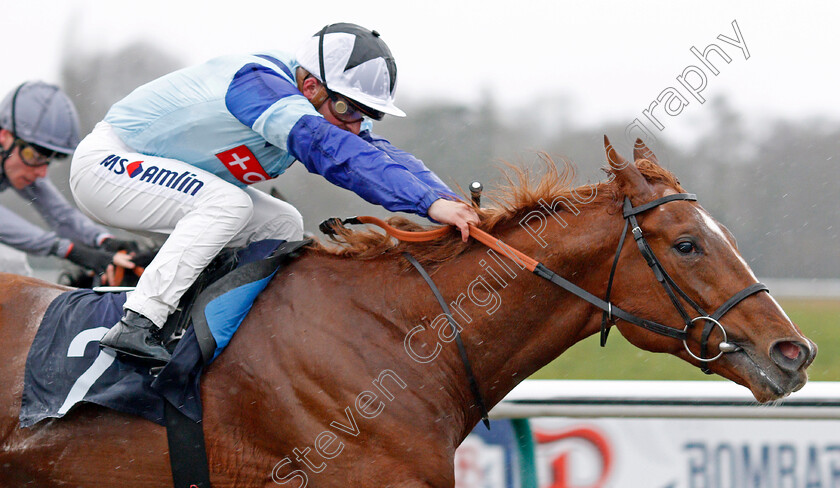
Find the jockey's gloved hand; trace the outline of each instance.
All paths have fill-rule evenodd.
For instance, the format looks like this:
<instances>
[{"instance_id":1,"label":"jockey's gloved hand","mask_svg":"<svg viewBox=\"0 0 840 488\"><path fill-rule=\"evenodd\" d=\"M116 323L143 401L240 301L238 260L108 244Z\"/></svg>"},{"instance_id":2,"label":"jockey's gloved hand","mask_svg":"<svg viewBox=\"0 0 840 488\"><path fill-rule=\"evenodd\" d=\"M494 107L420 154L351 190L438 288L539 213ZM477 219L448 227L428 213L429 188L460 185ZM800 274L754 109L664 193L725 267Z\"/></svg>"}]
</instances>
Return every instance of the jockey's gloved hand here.
<instances>
[{"instance_id":1,"label":"jockey's gloved hand","mask_svg":"<svg viewBox=\"0 0 840 488\"><path fill-rule=\"evenodd\" d=\"M142 267L144 268L148 266L156 255L158 250L159 249L137 253L132 259L136 266Z\"/></svg>"},{"instance_id":2,"label":"jockey's gloved hand","mask_svg":"<svg viewBox=\"0 0 840 488\"><path fill-rule=\"evenodd\" d=\"M73 243L69 252L65 258L84 268L92 270L98 274L102 274L112 262L114 253L94 248L77 243Z\"/></svg>"},{"instance_id":3,"label":"jockey's gloved hand","mask_svg":"<svg viewBox=\"0 0 840 488\"><path fill-rule=\"evenodd\" d=\"M111 238L109 237L104 240L100 246L100 248L113 253L120 251L125 251L129 253L135 252L135 253L139 251L139 245L136 241L130 240L124 240L116 238Z\"/></svg>"}]
</instances>

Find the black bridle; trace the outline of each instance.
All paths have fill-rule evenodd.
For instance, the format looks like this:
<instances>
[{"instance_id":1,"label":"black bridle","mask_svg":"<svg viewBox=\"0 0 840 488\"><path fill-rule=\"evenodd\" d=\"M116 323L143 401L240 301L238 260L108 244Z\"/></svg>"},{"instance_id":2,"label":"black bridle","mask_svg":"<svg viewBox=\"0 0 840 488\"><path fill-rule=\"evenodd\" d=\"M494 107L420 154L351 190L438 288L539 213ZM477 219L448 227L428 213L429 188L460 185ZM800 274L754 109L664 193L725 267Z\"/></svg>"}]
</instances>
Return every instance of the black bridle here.
<instances>
[{"instance_id":1,"label":"black bridle","mask_svg":"<svg viewBox=\"0 0 840 488\"><path fill-rule=\"evenodd\" d=\"M601 347L606 344L610 325L618 318L661 335L681 340L688 354L702 363L701 370L707 374L712 374L707 364L721 357L724 353L737 352L741 348L728 340L726 331L719 319L744 299L756 293L769 290L763 283L754 283L734 295L711 314L706 313L699 305L686 294L666 271L646 240L635 216L666 203L679 200L696 201L696 194L680 193L662 197L634 208L626 196L623 207L624 226L615 255L609 278L605 299L601 300L558 276L540 264L534 272L540 276L564 288L603 310L600 337ZM629 229L632 234L639 250L682 318L685 326L682 330L660 324L634 315L613 306L610 300L611 291L620 255ZM693 353L688 346L687 341L689 332L697 321L705 321L701 337L699 356ZM713 357L707 357L708 349L708 339L715 327L719 328L724 338L718 345L719 353ZM679 298L685 300L699 315L692 319Z\"/></svg>"}]
</instances>

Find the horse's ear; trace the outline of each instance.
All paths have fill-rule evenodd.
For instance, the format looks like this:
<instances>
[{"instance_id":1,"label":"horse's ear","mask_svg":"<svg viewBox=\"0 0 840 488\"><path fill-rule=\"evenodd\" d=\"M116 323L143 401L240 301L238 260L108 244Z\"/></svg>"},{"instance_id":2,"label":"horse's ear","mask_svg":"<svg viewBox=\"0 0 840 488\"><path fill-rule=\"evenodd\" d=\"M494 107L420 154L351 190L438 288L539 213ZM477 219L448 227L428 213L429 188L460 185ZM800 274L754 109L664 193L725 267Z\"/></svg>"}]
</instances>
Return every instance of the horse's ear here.
<instances>
[{"instance_id":1,"label":"horse's ear","mask_svg":"<svg viewBox=\"0 0 840 488\"><path fill-rule=\"evenodd\" d=\"M607 135L604 135L604 142L607 159L610 168L614 171L623 169L629 165L629 162L619 154L617 152L611 144L609 140Z\"/></svg>"},{"instance_id":2,"label":"horse's ear","mask_svg":"<svg viewBox=\"0 0 840 488\"><path fill-rule=\"evenodd\" d=\"M646 197L652 191L649 184L634 163L629 162L618 153L611 144L607 136L605 134L604 141L607 159L610 169L623 193L628 196L633 196Z\"/></svg>"},{"instance_id":3,"label":"horse's ear","mask_svg":"<svg viewBox=\"0 0 840 488\"><path fill-rule=\"evenodd\" d=\"M650 161L655 164L659 165L658 159L655 155L650 148L648 148L640 138L636 138L633 154L634 156L634 160L646 159Z\"/></svg>"}]
</instances>

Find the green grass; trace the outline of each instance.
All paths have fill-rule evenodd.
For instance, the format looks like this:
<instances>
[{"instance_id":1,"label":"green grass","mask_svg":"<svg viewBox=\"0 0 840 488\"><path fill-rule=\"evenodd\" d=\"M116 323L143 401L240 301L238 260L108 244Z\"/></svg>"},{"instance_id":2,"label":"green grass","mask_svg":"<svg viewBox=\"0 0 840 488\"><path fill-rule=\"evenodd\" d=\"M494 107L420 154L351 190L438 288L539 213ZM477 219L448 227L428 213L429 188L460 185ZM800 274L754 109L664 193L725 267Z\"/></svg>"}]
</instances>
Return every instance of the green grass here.
<instances>
[{"instance_id":1,"label":"green grass","mask_svg":"<svg viewBox=\"0 0 840 488\"><path fill-rule=\"evenodd\" d=\"M670 380L698 380L723 379L716 375L707 376L697 368L671 355L649 353L629 344L614 327L606 346L601 349L597 334L576 345L533 375L533 379ZM816 381L840 381L840 300L780 300L782 306L790 317L810 339L819 346L819 354L809 370L809 379Z\"/></svg>"}]
</instances>

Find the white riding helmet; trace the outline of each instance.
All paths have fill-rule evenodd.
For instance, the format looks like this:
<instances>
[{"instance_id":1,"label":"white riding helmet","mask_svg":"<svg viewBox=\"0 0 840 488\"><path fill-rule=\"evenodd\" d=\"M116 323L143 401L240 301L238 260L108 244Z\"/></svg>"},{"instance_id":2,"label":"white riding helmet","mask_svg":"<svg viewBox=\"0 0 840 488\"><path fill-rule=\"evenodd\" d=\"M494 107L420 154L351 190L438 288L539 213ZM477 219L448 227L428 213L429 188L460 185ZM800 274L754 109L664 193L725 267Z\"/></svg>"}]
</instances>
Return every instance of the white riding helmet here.
<instances>
[{"instance_id":1,"label":"white riding helmet","mask_svg":"<svg viewBox=\"0 0 840 488\"><path fill-rule=\"evenodd\" d=\"M79 118L73 103L59 87L40 81L24 83L7 95L0 103L0 127L13 132L15 136L26 142L63 154L69 154L74 151L80 140Z\"/></svg>"},{"instance_id":2,"label":"white riding helmet","mask_svg":"<svg viewBox=\"0 0 840 488\"><path fill-rule=\"evenodd\" d=\"M397 79L396 63L388 47L381 39L378 32L365 29L358 25L350 23L337 23L326 26L303 44L295 55L301 66L314 76L330 91L336 92L363 106L374 111L402 117L406 114L394 105L394 96Z\"/></svg>"}]
</instances>

